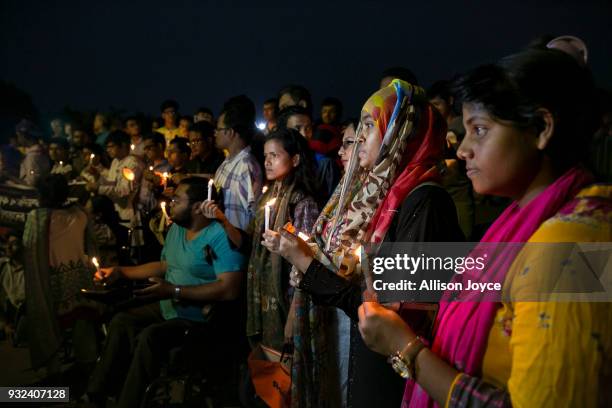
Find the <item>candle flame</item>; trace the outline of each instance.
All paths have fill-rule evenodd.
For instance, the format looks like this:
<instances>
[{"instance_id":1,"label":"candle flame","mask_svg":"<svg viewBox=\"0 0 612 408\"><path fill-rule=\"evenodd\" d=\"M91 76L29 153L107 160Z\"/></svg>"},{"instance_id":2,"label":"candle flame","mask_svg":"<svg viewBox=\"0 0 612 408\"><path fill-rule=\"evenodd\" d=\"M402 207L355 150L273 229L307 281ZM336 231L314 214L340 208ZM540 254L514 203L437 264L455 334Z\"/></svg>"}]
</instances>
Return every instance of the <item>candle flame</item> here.
<instances>
[{"instance_id":1,"label":"candle flame","mask_svg":"<svg viewBox=\"0 0 612 408\"><path fill-rule=\"evenodd\" d=\"M135 179L135 175L133 171L130 169L126 167L122 169L122 174L124 178L130 181L132 181Z\"/></svg>"},{"instance_id":2,"label":"candle flame","mask_svg":"<svg viewBox=\"0 0 612 408\"><path fill-rule=\"evenodd\" d=\"M354 251L354 253L361 261L361 245L360 245L356 247Z\"/></svg>"},{"instance_id":3,"label":"candle flame","mask_svg":"<svg viewBox=\"0 0 612 408\"><path fill-rule=\"evenodd\" d=\"M135 144L131 144L130 147L130 148L132 151L135 150Z\"/></svg>"},{"instance_id":4,"label":"candle flame","mask_svg":"<svg viewBox=\"0 0 612 408\"><path fill-rule=\"evenodd\" d=\"M91 260L93 264L96 268L97 269L99 269L99 263L96 257L92 257L92 260Z\"/></svg>"},{"instance_id":5,"label":"candle flame","mask_svg":"<svg viewBox=\"0 0 612 408\"><path fill-rule=\"evenodd\" d=\"M167 179L169 175L168 172L163 172L162 175L163 178L166 179Z\"/></svg>"},{"instance_id":6,"label":"candle flame","mask_svg":"<svg viewBox=\"0 0 612 408\"><path fill-rule=\"evenodd\" d=\"M149 166L149 171L153 171L154 169L154 167L153 166Z\"/></svg>"},{"instance_id":7,"label":"candle flame","mask_svg":"<svg viewBox=\"0 0 612 408\"><path fill-rule=\"evenodd\" d=\"M95 158L95 154L93 153L91 154L90 155L90 160L93 160Z\"/></svg>"},{"instance_id":8,"label":"candle flame","mask_svg":"<svg viewBox=\"0 0 612 408\"><path fill-rule=\"evenodd\" d=\"M63 166L63 161L59 161L59 165L62 166Z\"/></svg>"},{"instance_id":9,"label":"candle flame","mask_svg":"<svg viewBox=\"0 0 612 408\"><path fill-rule=\"evenodd\" d=\"M262 194L265 194L268 190L268 186L264 186L262 189Z\"/></svg>"}]
</instances>

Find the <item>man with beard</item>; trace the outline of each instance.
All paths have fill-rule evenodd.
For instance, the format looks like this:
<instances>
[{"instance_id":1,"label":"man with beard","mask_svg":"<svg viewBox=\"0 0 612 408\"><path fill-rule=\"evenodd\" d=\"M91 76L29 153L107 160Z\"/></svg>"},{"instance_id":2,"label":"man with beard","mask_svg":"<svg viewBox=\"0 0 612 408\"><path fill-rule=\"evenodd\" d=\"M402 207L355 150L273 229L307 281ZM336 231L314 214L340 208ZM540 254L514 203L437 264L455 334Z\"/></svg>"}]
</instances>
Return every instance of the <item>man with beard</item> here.
<instances>
[{"instance_id":1,"label":"man with beard","mask_svg":"<svg viewBox=\"0 0 612 408\"><path fill-rule=\"evenodd\" d=\"M182 344L186 330L199 326L205 329L211 338L229 332L223 326L235 321L224 316L225 304L239 297L244 259L241 254L231 249L225 232L220 224L205 217L200 210L200 205L207 197L208 178L184 178L177 188L170 207L170 216L174 222L167 235L160 261L132 267L103 268L96 272L96 281L111 282L119 278L138 280L148 279L151 285L134 293L142 299L160 301L119 313L111 321L104 351L90 380L88 391L92 401L103 404L107 395L117 393L123 383L117 407L133 407L138 406L148 383L159 376L161 361L167 359L169 350ZM217 343L207 341L202 351L210 351Z\"/></svg>"}]
</instances>

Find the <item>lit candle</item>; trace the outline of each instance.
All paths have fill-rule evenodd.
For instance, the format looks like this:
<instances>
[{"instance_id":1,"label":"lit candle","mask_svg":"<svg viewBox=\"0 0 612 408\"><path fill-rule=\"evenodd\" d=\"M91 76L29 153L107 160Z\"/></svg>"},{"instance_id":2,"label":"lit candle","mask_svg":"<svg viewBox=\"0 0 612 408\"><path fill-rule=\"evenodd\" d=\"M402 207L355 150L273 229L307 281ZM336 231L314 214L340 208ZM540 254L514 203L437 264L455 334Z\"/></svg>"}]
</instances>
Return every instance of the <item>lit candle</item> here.
<instances>
[{"instance_id":1,"label":"lit candle","mask_svg":"<svg viewBox=\"0 0 612 408\"><path fill-rule=\"evenodd\" d=\"M162 213L162 222L165 222L165 224L167 227L170 223L170 218L166 210L166 202L162 201L160 205L161 205Z\"/></svg>"},{"instance_id":2,"label":"lit candle","mask_svg":"<svg viewBox=\"0 0 612 408\"><path fill-rule=\"evenodd\" d=\"M212 189L214 184L214 180L212 179L210 179L208 183L208 196L207 198L209 201L212 200Z\"/></svg>"},{"instance_id":3,"label":"lit candle","mask_svg":"<svg viewBox=\"0 0 612 408\"><path fill-rule=\"evenodd\" d=\"M96 275L99 271L99 263L96 257L92 257L92 263L96 268Z\"/></svg>"},{"instance_id":4,"label":"lit candle","mask_svg":"<svg viewBox=\"0 0 612 408\"><path fill-rule=\"evenodd\" d=\"M59 161L60 168L61 167L63 166L63 161Z\"/></svg>"},{"instance_id":5,"label":"lit candle","mask_svg":"<svg viewBox=\"0 0 612 408\"><path fill-rule=\"evenodd\" d=\"M135 178L135 174L134 174L133 170L130 169L126 167L122 170L123 177L129 181L130 185L130 191L134 190L133 189L133 182Z\"/></svg>"},{"instance_id":6,"label":"lit candle","mask_svg":"<svg viewBox=\"0 0 612 408\"><path fill-rule=\"evenodd\" d=\"M162 175L162 183L164 188L166 188L167 184L167 180L169 175L168 172L163 172Z\"/></svg>"},{"instance_id":7,"label":"lit candle","mask_svg":"<svg viewBox=\"0 0 612 408\"><path fill-rule=\"evenodd\" d=\"M269 226L270 218L271 207L275 204L276 198L274 198L266 203L265 208L265 227L264 231L265 231L269 230Z\"/></svg>"},{"instance_id":8,"label":"lit candle","mask_svg":"<svg viewBox=\"0 0 612 408\"><path fill-rule=\"evenodd\" d=\"M95 154L93 153L91 153L90 156L90 161L91 161L95 158Z\"/></svg>"},{"instance_id":9,"label":"lit candle","mask_svg":"<svg viewBox=\"0 0 612 408\"><path fill-rule=\"evenodd\" d=\"M262 189L262 194L265 194L268 190L268 186L264 186Z\"/></svg>"},{"instance_id":10,"label":"lit candle","mask_svg":"<svg viewBox=\"0 0 612 408\"><path fill-rule=\"evenodd\" d=\"M95 267L96 267L96 271L100 270L99 269L99 263L96 257L92 257L92 262Z\"/></svg>"},{"instance_id":11,"label":"lit candle","mask_svg":"<svg viewBox=\"0 0 612 408\"><path fill-rule=\"evenodd\" d=\"M149 171L151 171L151 173L154 169L154 167L153 166L149 166Z\"/></svg>"},{"instance_id":12,"label":"lit candle","mask_svg":"<svg viewBox=\"0 0 612 408\"><path fill-rule=\"evenodd\" d=\"M134 151L135 149L135 144L131 144L130 147L131 151Z\"/></svg>"},{"instance_id":13,"label":"lit candle","mask_svg":"<svg viewBox=\"0 0 612 408\"><path fill-rule=\"evenodd\" d=\"M298 231L298 237L302 239L304 241L308 241L310 239L309 236L304 233L300 231L299 233Z\"/></svg>"}]
</instances>

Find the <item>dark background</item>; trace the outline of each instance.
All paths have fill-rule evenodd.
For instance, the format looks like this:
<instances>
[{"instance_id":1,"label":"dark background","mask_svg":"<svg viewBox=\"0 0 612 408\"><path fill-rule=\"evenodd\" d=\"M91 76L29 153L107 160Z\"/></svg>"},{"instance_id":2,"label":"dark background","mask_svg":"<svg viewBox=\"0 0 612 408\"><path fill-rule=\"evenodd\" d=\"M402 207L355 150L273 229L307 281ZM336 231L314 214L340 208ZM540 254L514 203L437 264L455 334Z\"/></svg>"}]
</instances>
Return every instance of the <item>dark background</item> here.
<instances>
[{"instance_id":1,"label":"dark background","mask_svg":"<svg viewBox=\"0 0 612 408\"><path fill-rule=\"evenodd\" d=\"M381 71L390 65L403 65L412 68L423 86L516 51L541 34L574 34L584 39L589 48L589 61L599 85L612 89L612 2L594 1L528 2L458 1L265 2L159 1L133 2L0 0L0 80L11 83L31 95L33 103L45 119L67 106L80 110L107 109L111 107L157 115L162 99L175 97L180 103L182 113L192 114L198 106L209 106L217 114L223 99L244 92L255 101L259 110L264 99L273 95L286 83L300 83L311 90L316 106L324 96L338 96L344 101L346 115L356 115L367 96L376 89ZM6 99L1 106L11 105Z\"/></svg>"}]
</instances>

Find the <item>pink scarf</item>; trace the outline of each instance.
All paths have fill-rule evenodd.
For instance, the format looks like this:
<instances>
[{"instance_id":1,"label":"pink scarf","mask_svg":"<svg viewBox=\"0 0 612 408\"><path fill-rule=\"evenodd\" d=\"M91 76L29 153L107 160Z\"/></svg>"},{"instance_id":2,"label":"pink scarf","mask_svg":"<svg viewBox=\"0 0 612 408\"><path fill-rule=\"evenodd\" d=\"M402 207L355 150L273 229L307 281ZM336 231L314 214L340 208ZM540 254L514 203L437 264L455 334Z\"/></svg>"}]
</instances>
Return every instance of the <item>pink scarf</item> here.
<instances>
[{"instance_id":1,"label":"pink scarf","mask_svg":"<svg viewBox=\"0 0 612 408\"><path fill-rule=\"evenodd\" d=\"M499 302L440 302L440 309L436 322L436 334L431 350L460 371L469 375L479 376L488 338L495 314L499 307ZM535 198L522 208L515 202L510 205L491 226L480 242L527 242L542 223L553 216L587 184L593 180L589 172L579 167L574 167L566 172ZM431 407L437 405L420 386L412 381L407 381L402 407ZM488 263L481 278L483 281L503 283L506 274L513 261L513 257L497 257Z\"/></svg>"}]
</instances>

